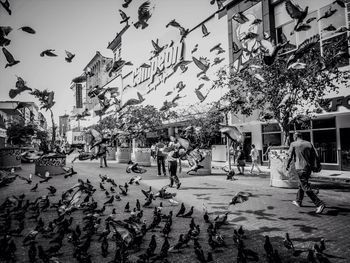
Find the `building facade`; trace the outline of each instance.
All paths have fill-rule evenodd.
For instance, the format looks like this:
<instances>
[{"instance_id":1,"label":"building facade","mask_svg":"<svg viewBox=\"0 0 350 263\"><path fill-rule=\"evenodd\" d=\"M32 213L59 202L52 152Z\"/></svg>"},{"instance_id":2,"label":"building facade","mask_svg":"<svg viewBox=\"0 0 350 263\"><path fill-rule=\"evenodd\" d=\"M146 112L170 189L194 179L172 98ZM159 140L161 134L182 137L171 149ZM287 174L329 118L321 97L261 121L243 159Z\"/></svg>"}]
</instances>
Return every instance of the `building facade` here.
<instances>
[{"instance_id":1,"label":"building facade","mask_svg":"<svg viewBox=\"0 0 350 263\"><path fill-rule=\"evenodd\" d=\"M38 128L42 130L47 130L47 124L46 119L44 116L39 110L38 106L33 102L25 102L28 106L20 109L16 109L17 105L18 105L19 101L0 101L0 148L6 146L7 137L6 133L7 129L10 124L15 122L20 123L24 125L27 125L31 123L37 125Z\"/></svg>"},{"instance_id":2,"label":"building facade","mask_svg":"<svg viewBox=\"0 0 350 263\"><path fill-rule=\"evenodd\" d=\"M270 35L275 43L282 43L282 36L286 37L290 44L282 53L287 54L294 51L303 41L317 34L320 34L320 49L322 54L325 42L337 41L342 37L348 37L348 31L342 32L323 30L331 24L336 28L349 28L349 3L345 9L330 0L313 1L309 0L294 0L293 2L304 8L308 6L308 14L304 21L309 20L310 29L306 31L294 32L296 21L289 16L285 7L285 1L271 0L273 1L263 1L256 3L244 1L233 1L227 8L227 20L229 29L230 57L230 64L238 68L251 58L250 52L240 58L233 52L235 48L232 43L234 42L247 49L256 49L259 40L263 39L264 33ZM313 120L306 126L297 125L296 129L303 134L305 138L313 143L321 159L322 164L325 169L350 170L350 142L349 138L350 126L350 109L349 105L350 91L345 85L340 87L339 92L327 94L325 98L329 100L329 110L316 114ZM254 112L252 116L236 116L231 118L231 123L239 128L245 135L248 152L252 143L262 152L266 151L268 145L282 145L282 133L277 123L273 121L267 123L258 121L259 112ZM231 17L238 12L242 12L250 20L243 24L238 23ZM337 9L336 14L326 19L317 20L329 9ZM245 42L240 40L248 32L256 32L258 36ZM349 70L349 59L341 59L340 69ZM254 19L262 19L262 24L252 24ZM262 161L268 161L265 157Z\"/></svg>"}]
</instances>

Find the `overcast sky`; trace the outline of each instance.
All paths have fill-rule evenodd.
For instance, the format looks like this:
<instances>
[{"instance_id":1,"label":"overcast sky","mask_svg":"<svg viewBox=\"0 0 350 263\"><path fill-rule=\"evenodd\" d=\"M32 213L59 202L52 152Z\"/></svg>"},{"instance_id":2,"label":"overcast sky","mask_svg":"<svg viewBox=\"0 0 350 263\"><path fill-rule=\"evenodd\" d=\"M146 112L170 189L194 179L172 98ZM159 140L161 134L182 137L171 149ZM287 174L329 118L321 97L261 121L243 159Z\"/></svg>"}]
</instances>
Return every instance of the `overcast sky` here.
<instances>
[{"instance_id":1,"label":"overcast sky","mask_svg":"<svg viewBox=\"0 0 350 263\"><path fill-rule=\"evenodd\" d=\"M98 50L105 56L112 57L112 52L106 48L108 44L123 27L120 23L121 18L117 9L123 9L131 18L131 22L136 22L138 7L145 1L133 0L128 9L120 7L125 0L10 0L12 13L11 17L0 5L0 26L11 26L14 30L7 36L11 41L10 45L6 47L20 63L12 67L5 69L6 61L4 55L0 53L0 100L10 100L8 93L14 86L18 76L22 77L27 83L28 87L40 89L47 89L55 91L56 104L53 109L55 114L55 120L58 121L57 116L70 112L74 103L73 92L69 89L71 80L82 73L83 69ZM144 30L137 30L132 26L129 30L134 30L135 42L132 46L123 46L124 49L133 49L147 45L151 49L150 40L161 37L166 31L165 24L174 18L184 26L190 28L196 25L217 10L217 5L210 5L209 0L152 0L151 4L154 8L152 17L149 21L149 27ZM46 49L54 49L58 57L40 57L40 52ZM64 59L66 49L76 55L72 63L67 63ZM23 93L13 100L35 101L31 95ZM36 30L36 34L32 35L17 29L23 26L29 26Z\"/></svg>"}]
</instances>

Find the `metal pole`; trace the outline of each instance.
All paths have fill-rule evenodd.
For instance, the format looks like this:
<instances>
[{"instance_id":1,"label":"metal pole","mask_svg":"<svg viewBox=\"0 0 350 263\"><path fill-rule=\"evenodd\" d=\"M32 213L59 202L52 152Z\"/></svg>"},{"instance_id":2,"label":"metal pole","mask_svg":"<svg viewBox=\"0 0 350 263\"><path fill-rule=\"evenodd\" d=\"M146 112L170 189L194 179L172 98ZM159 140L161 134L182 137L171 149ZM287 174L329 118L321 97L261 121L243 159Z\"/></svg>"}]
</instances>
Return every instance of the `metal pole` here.
<instances>
[{"instance_id":1,"label":"metal pole","mask_svg":"<svg viewBox=\"0 0 350 263\"><path fill-rule=\"evenodd\" d=\"M226 136L226 140L227 154L228 162L229 170L231 170L231 165L230 150L230 138L229 140L228 136ZM228 113L225 113L225 122L227 126L228 124Z\"/></svg>"}]
</instances>

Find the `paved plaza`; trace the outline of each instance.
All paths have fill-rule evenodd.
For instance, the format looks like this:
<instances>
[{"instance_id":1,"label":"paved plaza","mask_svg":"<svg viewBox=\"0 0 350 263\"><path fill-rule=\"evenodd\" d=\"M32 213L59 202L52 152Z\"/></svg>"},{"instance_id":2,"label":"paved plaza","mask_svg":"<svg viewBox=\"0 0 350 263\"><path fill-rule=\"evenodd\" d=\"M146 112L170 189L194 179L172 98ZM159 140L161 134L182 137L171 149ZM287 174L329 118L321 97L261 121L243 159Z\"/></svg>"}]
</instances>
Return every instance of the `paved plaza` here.
<instances>
[{"instance_id":1,"label":"paved plaza","mask_svg":"<svg viewBox=\"0 0 350 263\"><path fill-rule=\"evenodd\" d=\"M313 205L309 202L305 202L305 206L301 208L294 207L291 202L295 196L296 189L283 189L269 187L269 176L259 176L255 175L239 176L233 181L227 181L224 175L199 176L193 175L185 175L185 168L180 177L182 184L179 190L173 188L168 191L177 193L176 200L185 204L187 210L193 205L195 209L193 217L201 230L199 241L205 251L210 251L208 244L207 224L203 221L203 203L207 208L211 219L228 211L228 223L218 230L223 234L228 247L213 251L214 262L236 262L237 250L232 238L234 230L241 226L246 230L247 237L244 241L247 247L259 253L259 262L267 262L263 247L265 235L270 235L273 247L278 250L284 262L305 262L307 251L296 258L283 245L284 234L288 232L297 250L306 251L323 238L327 241L325 252L330 262L349 262L350 254L348 247L350 234L349 221L350 210L349 199L350 185L342 183L328 182L315 183L320 190L319 197L326 202L327 207L322 215L315 214ZM94 199L99 202L100 207L107 199L104 192L100 190L98 185L100 181L99 174L111 176L118 184L123 184L129 180L132 175L125 172L126 164L110 163L110 167L101 169L96 162L86 162L73 165L78 174L65 180L62 176L56 176L47 183L39 184L38 192L28 191L40 179L34 176L32 186L18 179L0 192L1 204L7 196L25 193L27 198L31 200L48 193L47 186L52 185L57 188L56 197L49 198L52 202L57 201L63 191L76 183L78 178L85 180L89 179L97 190L94 195ZM131 185L129 194L119 202L115 201L113 206L108 206L104 214L104 218L115 208L120 219L125 219L130 215L124 213L124 207L128 201L131 207L135 206L136 198L144 204L144 197L140 190L147 189L151 186L154 192L169 183L168 178L156 176L156 167L149 167L146 174L142 174L141 186ZM185 234L189 228L190 218L175 218L169 240L171 245L175 244L180 234ZM154 232L147 233L141 246L140 250L130 251L130 261L135 263L139 254L145 251L153 234L157 236L158 250L163 242L162 231L163 222L161 227ZM185 248L179 253L170 253L168 259L170 263L180 260L184 262L197 262L191 241L190 246ZM105 259L101 257L100 243L95 240L92 244L89 252L92 256L92 262L108 262L114 257L114 242L110 241L109 256ZM144 208L144 217L149 225L152 219L153 208L162 202L164 207L162 213L167 214L171 209L175 213L179 210L179 206L170 206L167 200L156 199L150 208ZM72 247L65 239L58 262L77 262L72 257ZM250 192L251 196L247 202L228 207L228 203L238 191ZM23 247L20 242L22 238L17 238L18 256L18 262L28 262L27 257L28 247ZM23 175L33 174L34 164L24 165L19 173ZM56 214L55 209L49 209L43 218L46 225ZM74 218L73 225L80 224L83 214L78 211L72 214ZM24 235L36 225L35 221L27 220ZM38 243L46 245L47 240L39 236ZM105 224L102 220L99 230L103 230Z\"/></svg>"}]
</instances>

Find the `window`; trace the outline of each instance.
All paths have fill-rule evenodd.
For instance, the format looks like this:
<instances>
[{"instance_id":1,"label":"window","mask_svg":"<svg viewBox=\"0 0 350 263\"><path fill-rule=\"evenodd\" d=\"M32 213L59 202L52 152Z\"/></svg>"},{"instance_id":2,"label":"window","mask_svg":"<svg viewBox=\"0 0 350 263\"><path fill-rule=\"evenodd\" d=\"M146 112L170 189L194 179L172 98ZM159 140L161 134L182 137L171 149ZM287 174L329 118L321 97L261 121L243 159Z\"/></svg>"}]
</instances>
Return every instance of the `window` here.
<instances>
[{"instance_id":1,"label":"window","mask_svg":"<svg viewBox=\"0 0 350 263\"><path fill-rule=\"evenodd\" d=\"M270 123L268 124L263 124L262 129L262 131L263 133L268 132L272 132L281 131L281 130L278 124L276 123Z\"/></svg>"},{"instance_id":2,"label":"window","mask_svg":"<svg viewBox=\"0 0 350 263\"><path fill-rule=\"evenodd\" d=\"M335 121L335 117L331 118L321 119L316 119L312 121L312 125L313 129L330 128L335 128L336 126Z\"/></svg>"},{"instance_id":3,"label":"window","mask_svg":"<svg viewBox=\"0 0 350 263\"><path fill-rule=\"evenodd\" d=\"M320 51L322 55L326 50L331 52L332 56L338 54L339 58L337 66L342 67L349 65L349 60L348 41L342 41L348 36L346 20L346 8L342 8L332 2L328 5L322 7L318 7L315 6L311 7L313 11L308 14L303 23L310 26L310 29L303 31L295 32L294 28L297 22L288 15L285 9L285 3L283 2L275 6L276 34L277 43L285 42L284 37L291 42L282 50L281 54L286 53L294 49L306 40L315 35L320 34ZM330 10L336 10L336 12L330 17L319 20L317 20ZM305 0L301 5L302 9L311 4ZM344 44L333 45L339 42ZM337 30L343 27L345 30ZM328 46L332 48L327 50Z\"/></svg>"},{"instance_id":4,"label":"window","mask_svg":"<svg viewBox=\"0 0 350 263\"><path fill-rule=\"evenodd\" d=\"M314 145L317 151L321 161L321 163L337 163L337 152L336 133L336 129L332 129L330 130L325 130L313 131Z\"/></svg>"},{"instance_id":5,"label":"window","mask_svg":"<svg viewBox=\"0 0 350 263\"><path fill-rule=\"evenodd\" d=\"M312 121L313 133L313 143L320 157L322 163L337 163L337 153L336 126L335 117L331 117L333 118L316 119Z\"/></svg>"}]
</instances>

